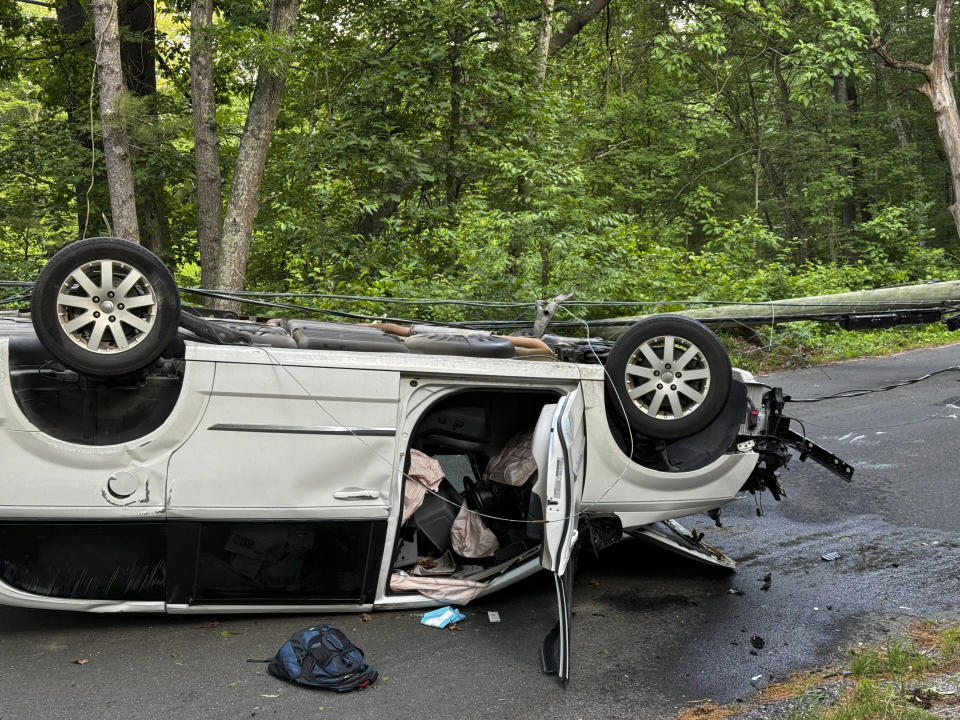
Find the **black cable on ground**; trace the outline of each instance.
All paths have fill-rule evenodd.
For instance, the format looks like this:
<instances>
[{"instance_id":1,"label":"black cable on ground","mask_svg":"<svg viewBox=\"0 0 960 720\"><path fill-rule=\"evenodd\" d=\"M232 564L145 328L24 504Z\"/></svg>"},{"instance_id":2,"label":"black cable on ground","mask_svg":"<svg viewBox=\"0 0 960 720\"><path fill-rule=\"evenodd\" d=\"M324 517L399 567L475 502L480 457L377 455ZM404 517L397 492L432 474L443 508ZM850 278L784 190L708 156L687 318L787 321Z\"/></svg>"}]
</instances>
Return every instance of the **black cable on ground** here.
<instances>
[{"instance_id":1,"label":"black cable on ground","mask_svg":"<svg viewBox=\"0 0 960 720\"><path fill-rule=\"evenodd\" d=\"M812 403L832 399L857 397L869 394L887 391L911 385L928 379L942 373L960 371L960 365L955 365L933 371L917 378L906 379L881 387L870 389L865 389L842 391L827 395L808 398L798 398L788 397L784 399L788 402L803 403Z\"/></svg>"}]
</instances>

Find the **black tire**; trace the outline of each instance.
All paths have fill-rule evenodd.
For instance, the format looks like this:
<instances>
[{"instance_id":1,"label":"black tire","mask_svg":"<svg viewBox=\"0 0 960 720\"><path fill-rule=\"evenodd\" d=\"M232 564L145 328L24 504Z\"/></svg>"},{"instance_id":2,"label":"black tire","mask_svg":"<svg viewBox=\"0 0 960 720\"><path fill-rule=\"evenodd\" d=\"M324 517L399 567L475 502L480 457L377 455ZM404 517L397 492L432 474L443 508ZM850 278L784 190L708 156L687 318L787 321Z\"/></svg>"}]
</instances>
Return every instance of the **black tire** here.
<instances>
[{"instance_id":1,"label":"black tire","mask_svg":"<svg viewBox=\"0 0 960 720\"><path fill-rule=\"evenodd\" d=\"M147 366L159 356L176 336L179 324L180 300L174 278L160 259L140 245L119 239L102 237L81 240L64 247L50 259L39 274L34 287L31 304L31 315L37 336L48 351L63 364L87 375L108 376L128 374ZM109 281L102 276L110 272Z\"/></svg>"},{"instance_id":2,"label":"black tire","mask_svg":"<svg viewBox=\"0 0 960 720\"><path fill-rule=\"evenodd\" d=\"M645 319L632 326L617 339L606 361L607 380L613 399L613 412L625 412L630 426L639 433L652 438L670 440L688 436L703 429L719 414L727 399L732 377L730 361L725 348L717 336L703 324L681 316L663 315Z\"/></svg>"}]
</instances>

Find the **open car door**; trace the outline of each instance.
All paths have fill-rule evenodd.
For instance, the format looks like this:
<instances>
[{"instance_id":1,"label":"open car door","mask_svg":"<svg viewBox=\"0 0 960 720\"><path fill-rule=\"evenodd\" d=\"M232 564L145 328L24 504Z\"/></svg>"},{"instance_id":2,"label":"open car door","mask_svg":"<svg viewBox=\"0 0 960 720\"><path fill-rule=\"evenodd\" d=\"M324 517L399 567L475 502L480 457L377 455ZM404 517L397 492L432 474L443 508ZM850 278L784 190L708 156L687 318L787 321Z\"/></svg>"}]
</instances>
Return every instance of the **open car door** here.
<instances>
[{"instance_id":1,"label":"open car door","mask_svg":"<svg viewBox=\"0 0 960 720\"><path fill-rule=\"evenodd\" d=\"M572 611L572 586L576 560L574 551L578 537L579 506L585 469L586 443L582 390L578 389L564 396L556 405L544 406L534 434L533 450L538 466L538 476L534 492L541 504L543 521L541 564L554 574L558 606L558 623L546 637L542 649L543 671L557 674L562 685L568 683L570 671L570 630Z\"/></svg>"}]
</instances>

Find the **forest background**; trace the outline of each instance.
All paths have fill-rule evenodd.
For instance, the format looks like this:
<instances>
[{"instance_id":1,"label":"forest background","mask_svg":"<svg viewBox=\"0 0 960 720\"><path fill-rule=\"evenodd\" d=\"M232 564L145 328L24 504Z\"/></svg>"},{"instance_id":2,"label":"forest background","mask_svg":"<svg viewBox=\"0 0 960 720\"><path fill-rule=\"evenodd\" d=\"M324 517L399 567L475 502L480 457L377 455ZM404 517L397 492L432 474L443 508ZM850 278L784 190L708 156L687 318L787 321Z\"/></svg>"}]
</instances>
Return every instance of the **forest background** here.
<instances>
[{"instance_id":1,"label":"forest background","mask_svg":"<svg viewBox=\"0 0 960 720\"><path fill-rule=\"evenodd\" d=\"M533 317L533 309L495 306L574 292L576 301L683 301L758 301L960 277L951 155L936 103L918 90L940 47L950 100L954 90L947 34L953 0L712 0L662 3L643 0L419 0L271 0L122 0L111 10L119 31L124 90L106 120L94 62L103 47L88 0L0 0L0 280L30 280L54 250L80 237L116 234L104 154L105 130L121 129L128 139L140 241L167 261L182 286L336 295L481 301L475 305L404 305L326 297L292 300L317 307L441 319ZM754 368L949 340L939 327L855 335L811 323L731 336L736 361ZM250 230L229 248L231 202L246 187ZM208 49L211 110L197 123L200 47ZM269 149L250 195L247 135L267 141ZM625 308L566 305L566 321L624 313ZM276 123L256 126L257 104L271 91ZM210 274L218 262L240 266L235 282ZM213 170L197 159L214 142Z\"/></svg>"}]
</instances>

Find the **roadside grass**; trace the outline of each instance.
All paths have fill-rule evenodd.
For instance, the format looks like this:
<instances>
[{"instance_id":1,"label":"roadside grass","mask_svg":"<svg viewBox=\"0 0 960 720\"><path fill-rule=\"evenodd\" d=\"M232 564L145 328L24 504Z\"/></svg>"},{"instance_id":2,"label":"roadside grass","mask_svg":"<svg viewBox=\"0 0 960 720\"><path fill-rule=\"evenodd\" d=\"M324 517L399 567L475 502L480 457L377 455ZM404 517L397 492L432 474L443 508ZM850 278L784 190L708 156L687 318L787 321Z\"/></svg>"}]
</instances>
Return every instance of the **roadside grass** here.
<instances>
[{"instance_id":1,"label":"roadside grass","mask_svg":"<svg viewBox=\"0 0 960 720\"><path fill-rule=\"evenodd\" d=\"M944 626L931 620L909 627L905 638L890 640L881 645L858 647L851 650L845 668L799 674L786 681L772 684L747 701L723 706L708 702L682 711L677 720L722 720L739 717L753 709L780 704L786 705L777 716L790 720L937 720L940 716L930 710L947 705L960 704L960 696L939 694L931 684L935 678L960 670L960 625ZM829 701L824 688L842 682L837 700Z\"/></svg>"},{"instance_id":2,"label":"roadside grass","mask_svg":"<svg viewBox=\"0 0 960 720\"><path fill-rule=\"evenodd\" d=\"M834 325L804 322L797 322L771 327L765 325L754 330L746 328L721 331L721 336L727 346L733 365L755 373L814 366L847 359L886 355L912 349L931 347L960 342L960 334L949 330L941 323L919 326L908 326L872 331L859 330L845 331Z\"/></svg>"}]
</instances>

